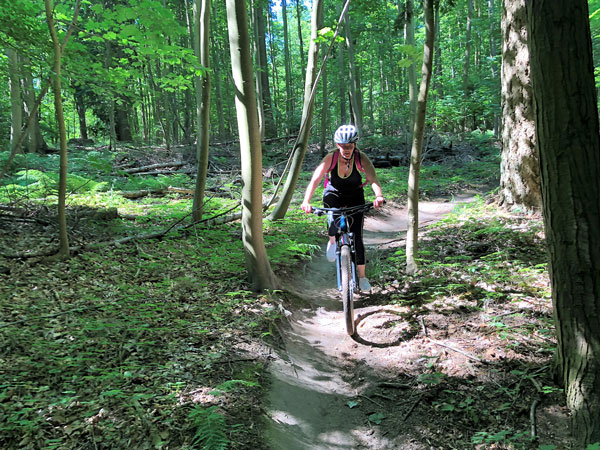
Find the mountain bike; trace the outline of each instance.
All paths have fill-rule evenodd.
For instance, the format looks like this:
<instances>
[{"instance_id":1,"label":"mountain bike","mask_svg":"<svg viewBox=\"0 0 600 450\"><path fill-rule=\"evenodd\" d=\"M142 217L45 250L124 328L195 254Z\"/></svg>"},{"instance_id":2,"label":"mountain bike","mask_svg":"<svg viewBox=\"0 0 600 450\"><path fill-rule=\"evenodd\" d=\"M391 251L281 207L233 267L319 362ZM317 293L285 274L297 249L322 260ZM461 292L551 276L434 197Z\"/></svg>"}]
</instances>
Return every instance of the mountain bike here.
<instances>
[{"instance_id":1,"label":"mountain bike","mask_svg":"<svg viewBox=\"0 0 600 450\"><path fill-rule=\"evenodd\" d=\"M354 293L359 291L358 276L356 264L356 256L354 238L354 233L350 232L350 225L354 215L361 212L366 212L375 206L371 203L352 207L338 208L325 208L313 207L311 212L319 216L327 214L328 218L328 225L333 222L337 228L337 232L335 237L336 245L336 257L337 283L338 289L341 293L347 334L351 336L355 334L355 330L353 299Z\"/></svg>"}]
</instances>

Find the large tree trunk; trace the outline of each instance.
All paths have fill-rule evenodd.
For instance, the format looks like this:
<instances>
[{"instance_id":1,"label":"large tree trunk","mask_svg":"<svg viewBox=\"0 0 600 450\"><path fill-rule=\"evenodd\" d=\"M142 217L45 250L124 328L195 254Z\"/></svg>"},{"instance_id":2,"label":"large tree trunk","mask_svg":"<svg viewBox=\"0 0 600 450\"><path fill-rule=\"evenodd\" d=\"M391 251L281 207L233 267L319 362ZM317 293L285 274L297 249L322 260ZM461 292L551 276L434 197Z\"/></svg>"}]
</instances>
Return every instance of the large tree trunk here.
<instances>
[{"instance_id":1,"label":"large tree trunk","mask_svg":"<svg viewBox=\"0 0 600 450\"><path fill-rule=\"evenodd\" d=\"M278 287L278 283L269 263L265 247L262 226L262 155L253 80L245 0L226 0L228 29L233 78L235 86L235 97L240 144L242 180L242 239L245 251L249 280L254 290L274 289Z\"/></svg>"},{"instance_id":2,"label":"large tree trunk","mask_svg":"<svg viewBox=\"0 0 600 450\"><path fill-rule=\"evenodd\" d=\"M197 170L195 191L193 200L192 221L197 222L202 220L204 196L207 178L209 150L209 141L210 95L211 80L210 71L210 51L209 47L210 31L210 18L211 0L195 0L194 7L195 34L196 38L195 51L200 64L205 70L201 77L196 77L195 83L196 93L197 127L196 153Z\"/></svg>"},{"instance_id":3,"label":"large tree trunk","mask_svg":"<svg viewBox=\"0 0 600 450\"><path fill-rule=\"evenodd\" d=\"M519 207L529 210L541 208L541 197L539 167L539 162L535 146L535 129L530 78L529 51L528 46L526 0L505 0L502 13L502 27L503 43L501 72L502 92L502 159L499 203L507 208Z\"/></svg>"},{"instance_id":4,"label":"large tree trunk","mask_svg":"<svg viewBox=\"0 0 600 450\"><path fill-rule=\"evenodd\" d=\"M417 269L416 261L418 250L418 224L419 182L422 150L428 93L430 84L433 61L435 30L433 7L433 0L424 0L425 23L426 31L422 69L422 75L418 98L417 111L411 153L408 183L408 197L407 201L408 213L408 225L406 242L407 274L411 275L415 273Z\"/></svg>"},{"instance_id":5,"label":"large tree trunk","mask_svg":"<svg viewBox=\"0 0 600 450\"><path fill-rule=\"evenodd\" d=\"M313 113L314 99L313 92L316 88L316 84L318 53L319 46L317 42L318 32L323 26L323 0L313 0L312 24L311 29L311 39L309 51L309 58L306 73L304 92L304 101L300 132L293 150L293 154L292 161L283 191L280 200L269 217L274 220L280 219L284 217L287 210L292 199L301 170L309 139Z\"/></svg>"},{"instance_id":6,"label":"large tree trunk","mask_svg":"<svg viewBox=\"0 0 600 450\"><path fill-rule=\"evenodd\" d=\"M557 368L565 389L567 404L571 410L574 435L581 441L581 447L600 441L600 231L598 224L600 213L600 134L587 0L528 0L528 22L530 34L531 71L535 109L536 137L540 160L544 219L550 259L550 272L558 343L556 356Z\"/></svg>"}]
</instances>

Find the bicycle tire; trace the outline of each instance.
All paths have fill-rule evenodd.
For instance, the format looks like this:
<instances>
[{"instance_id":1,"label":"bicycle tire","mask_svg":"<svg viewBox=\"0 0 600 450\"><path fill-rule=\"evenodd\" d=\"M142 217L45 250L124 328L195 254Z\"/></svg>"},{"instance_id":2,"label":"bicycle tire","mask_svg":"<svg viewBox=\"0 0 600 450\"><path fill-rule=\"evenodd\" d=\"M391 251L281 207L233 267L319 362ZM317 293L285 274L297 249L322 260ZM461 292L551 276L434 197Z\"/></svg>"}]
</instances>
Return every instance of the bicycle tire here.
<instances>
[{"instance_id":1,"label":"bicycle tire","mask_svg":"<svg viewBox=\"0 0 600 450\"><path fill-rule=\"evenodd\" d=\"M352 267L351 254L349 245L342 245L340 257L341 270L342 298L344 315L347 334L351 336L355 333L354 313L353 304Z\"/></svg>"}]
</instances>

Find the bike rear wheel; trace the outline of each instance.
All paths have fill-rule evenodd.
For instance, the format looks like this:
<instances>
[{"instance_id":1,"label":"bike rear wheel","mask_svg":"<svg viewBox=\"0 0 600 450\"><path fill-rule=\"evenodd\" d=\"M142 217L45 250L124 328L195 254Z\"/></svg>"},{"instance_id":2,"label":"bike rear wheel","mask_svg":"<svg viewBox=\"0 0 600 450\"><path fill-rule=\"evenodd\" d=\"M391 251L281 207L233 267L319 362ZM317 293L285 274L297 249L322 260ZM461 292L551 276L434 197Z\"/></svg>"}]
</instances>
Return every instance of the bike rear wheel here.
<instances>
[{"instance_id":1,"label":"bike rear wheel","mask_svg":"<svg viewBox=\"0 0 600 450\"><path fill-rule=\"evenodd\" d=\"M351 336L355 333L354 313L353 306L353 294L352 265L350 247L344 244L341 248L340 260L341 268L342 300L347 334Z\"/></svg>"}]
</instances>

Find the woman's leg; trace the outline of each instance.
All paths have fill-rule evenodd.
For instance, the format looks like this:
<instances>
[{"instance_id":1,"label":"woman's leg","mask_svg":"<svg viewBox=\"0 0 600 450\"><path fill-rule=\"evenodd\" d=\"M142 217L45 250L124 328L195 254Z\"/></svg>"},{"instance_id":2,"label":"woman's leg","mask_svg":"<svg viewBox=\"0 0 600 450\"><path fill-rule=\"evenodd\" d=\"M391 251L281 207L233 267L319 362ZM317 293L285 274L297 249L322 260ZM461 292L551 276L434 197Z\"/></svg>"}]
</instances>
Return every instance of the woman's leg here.
<instances>
[{"instance_id":1,"label":"woman's leg","mask_svg":"<svg viewBox=\"0 0 600 450\"><path fill-rule=\"evenodd\" d=\"M364 278L366 277L365 272L366 274L366 265L364 264L360 265L357 265L357 269L359 277L360 278Z\"/></svg>"}]
</instances>

